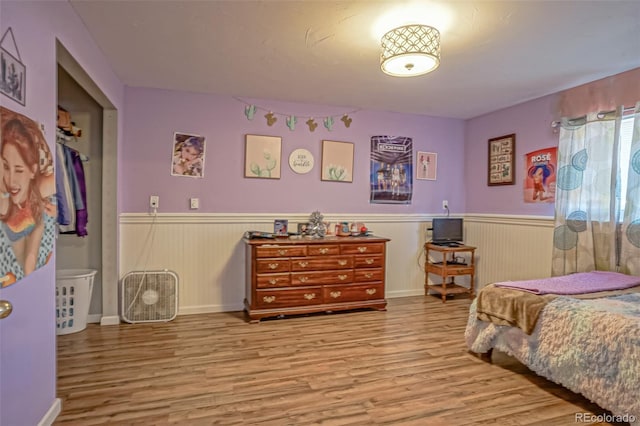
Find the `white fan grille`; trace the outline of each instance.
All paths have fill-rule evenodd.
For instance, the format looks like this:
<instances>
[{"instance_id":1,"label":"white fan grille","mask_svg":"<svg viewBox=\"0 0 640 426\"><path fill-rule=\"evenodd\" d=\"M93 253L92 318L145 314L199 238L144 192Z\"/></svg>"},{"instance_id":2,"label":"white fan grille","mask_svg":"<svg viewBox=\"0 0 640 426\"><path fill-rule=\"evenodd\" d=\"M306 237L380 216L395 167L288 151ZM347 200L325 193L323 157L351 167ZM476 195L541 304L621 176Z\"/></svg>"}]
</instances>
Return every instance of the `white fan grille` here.
<instances>
[{"instance_id":1,"label":"white fan grille","mask_svg":"<svg viewBox=\"0 0 640 426\"><path fill-rule=\"evenodd\" d=\"M121 293L121 315L124 321L131 323L148 322L164 322L172 320L176 317L178 305L178 276L172 271L164 270L162 271L136 271L128 273L122 280Z\"/></svg>"}]
</instances>

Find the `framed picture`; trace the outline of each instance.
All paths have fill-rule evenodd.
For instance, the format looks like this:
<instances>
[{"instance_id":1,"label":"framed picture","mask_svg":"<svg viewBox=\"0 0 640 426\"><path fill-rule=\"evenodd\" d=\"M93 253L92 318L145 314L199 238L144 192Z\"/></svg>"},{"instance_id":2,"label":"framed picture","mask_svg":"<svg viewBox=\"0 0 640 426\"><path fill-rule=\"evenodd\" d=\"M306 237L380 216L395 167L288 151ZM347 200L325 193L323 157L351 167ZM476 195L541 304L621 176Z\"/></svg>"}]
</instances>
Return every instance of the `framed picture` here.
<instances>
[{"instance_id":1,"label":"framed picture","mask_svg":"<svg viewBox=\"0 0 640 426\"><path fill-rule=\"evenodd\" d=\"M321 180L325 181L346 182L353 182L354 149L354 144L349 142L343 142L323 140L322 147L322 161Z\"/></svg>"},{"instance_id":2,"label":"framed picture","mask_svg":"<svg viewBox=\"0 0 640 426\"><path fill-rule=\"evenodd\" d=\"M0 67L1 71L0 76L0 92L8 97L25 106L26 90L26 67L20 60L16 58L3 48L0 46Z\"/></svg>"},{"instance_id":3,"label":"framed picture","mask_svg":"<svg viewBox=\"0 0 640 426\"><path fill-rule=\"evenodd\" d=\"M288 235L288 220L286 219L277 219L275 220L274 221L274 234L279 236Z\"/></svg>"},{"instance_id":4,"label":"framed picture","mask_svg":"<svg viewBox=\"0 0 640 426\"><path fill-rule=\"evenodd\" d=\"M203 178L204 174L205 144L205 137L199 135L177 132L174 133L171 176L182 176L198 178Z\"/></svg>"},{"instance_id":5,"label":"framed picture","mask_svg":"<svg viewBox=\"0 0 640 426\"><path fill-rule=\"evenodd\" d=\"M247 134L245 141L245 167L244 178L280 179L281 173L281 137L257 135L251 135Z\"/></svg>"},{"instance_id":6,"label":"framed picture","mask_svg":"<svg viewBox=\"0 0 640 426\"><path fill-rule=\"evenodd\" d=\"M515 172L514 165L516 134L507 135L489 139L488 144L488 186L507 185L511 185L515 184L514 177Z\"/></svg>"},{"instance_id":7,"label":"framed picture","mask_svg":"<svg viewBox=\"0 0 640 426\"><path fill-rule=\"evenodd\" d=\"M424 152L418 151L416 157L416 178L424 180L436 180L437 164L437 154L430 152Z\"/></svg>"}]
</instances>

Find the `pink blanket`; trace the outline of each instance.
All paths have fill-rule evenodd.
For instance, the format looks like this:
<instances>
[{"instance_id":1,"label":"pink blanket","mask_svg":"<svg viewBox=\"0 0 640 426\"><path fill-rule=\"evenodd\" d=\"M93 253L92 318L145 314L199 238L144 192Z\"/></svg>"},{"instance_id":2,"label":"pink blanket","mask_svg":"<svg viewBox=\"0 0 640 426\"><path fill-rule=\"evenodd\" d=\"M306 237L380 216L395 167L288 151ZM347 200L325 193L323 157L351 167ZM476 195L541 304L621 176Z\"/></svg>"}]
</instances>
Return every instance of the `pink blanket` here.
<instances>
[{"instance_id":1,"label":"pink blanket","mask_svg":"<svg viewBox=\"0 0 640 426\"><path fill-rule=\"evenodd\" d=\"M512 281L495 283L495 286L521 290L537 294L557 294L566 295L624 289L640 285L640 277L627 275L615 272L599 271L594 271L583 273L576 273L568 275L541 279L517 281Z\"/></svg>"}]
</instances>

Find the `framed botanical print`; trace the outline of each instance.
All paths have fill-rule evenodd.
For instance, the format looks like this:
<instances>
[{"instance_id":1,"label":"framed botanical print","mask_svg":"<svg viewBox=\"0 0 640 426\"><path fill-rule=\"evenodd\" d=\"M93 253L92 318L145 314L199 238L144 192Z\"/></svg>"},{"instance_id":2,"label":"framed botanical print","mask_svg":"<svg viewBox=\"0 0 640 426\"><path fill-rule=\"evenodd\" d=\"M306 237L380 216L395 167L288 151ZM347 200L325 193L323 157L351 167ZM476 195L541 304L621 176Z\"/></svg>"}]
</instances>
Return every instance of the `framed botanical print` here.
<instances>
[{"instance_id":1,"label":"framed botanical print","mask_svg":"<svg viewBox=\"0 0 640 426\"><path fill-rule=\"evenodd\" d=\"M514 178L515 172L514 165L516 135L514 134L507 135L489 139L488 144L488 186L507 185L513 185L515 182Z\"/></svg>"},{"instance_id":2,"label":"framed botanical print","mask_svg":"<svg viewBox=\"0 0 640 426\"><path fill-rule=\"evenodd\" d=\"M322 151L321 180L325 181L348 182L353 182L354 147L354 143L324 140L322 144Z\"/></svg>"},{"instance_id":3,"label":"framed botanical print","mask_svg":"<svg viewBox=\"0 0 640 426\"><path fill-rule=\"evenodd\" d=\"M257 135L253 135L247 134L245 142L245 168L244 177L249 178L280 179L281 175L281 137Z\"/></svg>"}]
</instances>

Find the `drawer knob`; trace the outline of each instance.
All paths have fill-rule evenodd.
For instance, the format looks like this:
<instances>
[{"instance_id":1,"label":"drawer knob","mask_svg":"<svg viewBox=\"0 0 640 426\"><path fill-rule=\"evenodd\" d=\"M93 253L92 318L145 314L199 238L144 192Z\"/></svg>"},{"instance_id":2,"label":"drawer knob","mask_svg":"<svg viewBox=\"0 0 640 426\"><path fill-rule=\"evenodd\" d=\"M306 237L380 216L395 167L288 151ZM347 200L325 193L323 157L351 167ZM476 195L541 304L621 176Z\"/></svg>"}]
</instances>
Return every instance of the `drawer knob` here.
<instances>
[{"instance_id":1,"label":"drawer knob","mask_svg":"<svg viewBox=\"0 0 640 426\"><path fill-rule=\"evenodd\" d=\"M365 260L366 264L370 265L374 263L374 259L367 259Z\"/></svg>"},{"instance_id":2,"label":"drawer knob","mask_svg":"<svg viewBox=\"0 0 640 426\"><path fill-rule=\"evenodd\" d=\"M369 288L371 289L366 289L366 293L369 295L372 295L376 293L376 289L374 288Z\"/></svg>"},{"instance_id":3,"label":"drawer knob","mask_svg":"<svg viewBox=\"0 0 640 426\"><path fill-rule=\"evenodd\" d=\"M308 294L304 294L304 298L308 300L311 300L315 298L316 297L315 293L306 293Z\"/></svg>"},{"instance_id":4,"label":"drawer knob","mask_svg":"<svg viewBox=\"0 0 640 426\"><path fill-rule=\"evenodd\" d=\"M270 278L269 283L273 285L277 284L278 280L279 279L271 279Z\"/></svg>"},{"instance_id":5,"label":"drawer knob","mask_svg":"<svg viewBox=\"0 0 640 426\"><path fill-rule=\"evenodd\" d=\"M341 296L341 292L339 291L333 291L329 293L332 298L337 298Z\"/></svg>"},{"instance_id":6,"label":"drawer knob","mask_svg":"<svg viewBox=\"0 0 640 426\"><path fill-rule=\"evenodd\" d=\"M341 260L338 260L338 264L342 266L343 266L347 264L347 260L343 259L339 259Z\"/></svg>"},{"instance_id":7,"label":"drawer knob","mask_svg":"<svg viewBox=\"0 0 640 426\"><path fill-rule=\"evenodd\" d=\"M302 262L298 262L299 266L302 267L306 267L308 264L308 262L304 261L300 261Z\"/></svg>"},{"instance_id":8,"label":"drawer knob","mask_svg":"<svg viewBox=\"0 0 640 426\"><path fill-rule=\"evenodd\" d=\"M347 275L345 274L341 274L337 276L339 277L338 278L343 281L347 278Z\"/></svg>"},{"instance_id":9,"label":"drawer knob","mask_svg":"<svg viewBox=\"0 0 640 426\"><path fill-rule=\"evenodd\" d=\"M275 301L276 299L276 297L274 296L264 296L263 299L264 302L267 303L271 303Z\"/></svg>"},{"instance_id":10,"label":"drawer knob","mask_svg":"<svg viewBox=\"0 0 640 426\"><path fill-rule=\"evenodd\" d=\"M287 250L285 249L280 249L279 251L278 249L278 254L281 255L281 256L286 254L287 252Z\"/></svg>"},{"instance_id":11,"label":"drawer knob","mask_svg":"<svg viewBox=\"0 0 640 426\"><path fill-rule=\"evenodd\" d=\"M301 276L303 277L299 277L299 281L303 283L308 281L309 278L305 276Z\"/></svg>"},{"instance_id":12,"label":"drawer knob","mask_svg":"<svg viewBox=\"0 0 640 426\"><path fill-rule=\"evenodd\" d=\"M268 265L269 269L277 269L279 264L277 263L269 263Z\"/></svg>"},{"instance_id":13,"label":"drawer knob","mask_svg":"<svg viewBox=\"0 0 640 426\"><path fill-rule=\"evenodd\" d=\"M374 275L371 273L366 273L365 276L366 278L370 278Z\"/></svg>"},{"instance_id":14,"label":"drawer knob","mask_svg":"<svg viewBox=\"0 0 640 426\"><path fill-rule=\"evenodd\" d=\"M357 248L360 253L363 253L367 251L367 247L366 246L364 247L359 247Z\"/></svg>"},{"instance_id":15,"label":"drawer knob","mask_svg":"<svg viewBox=\"0 0 640 426\"><path fill-rule=\"evenodd\" d=\"M325 254L330 250L327 248L320 248L319 251L320 254Z\"/></svg>"}]
</instances>

